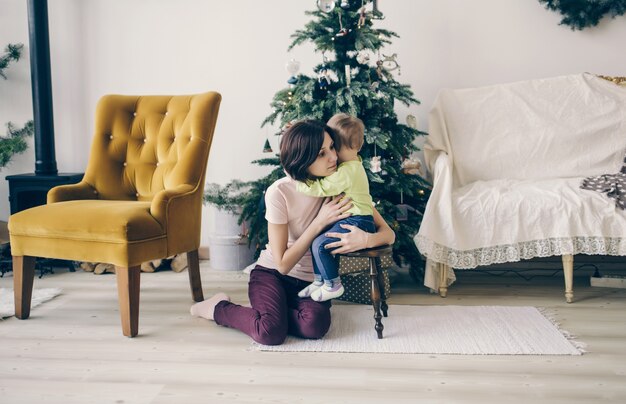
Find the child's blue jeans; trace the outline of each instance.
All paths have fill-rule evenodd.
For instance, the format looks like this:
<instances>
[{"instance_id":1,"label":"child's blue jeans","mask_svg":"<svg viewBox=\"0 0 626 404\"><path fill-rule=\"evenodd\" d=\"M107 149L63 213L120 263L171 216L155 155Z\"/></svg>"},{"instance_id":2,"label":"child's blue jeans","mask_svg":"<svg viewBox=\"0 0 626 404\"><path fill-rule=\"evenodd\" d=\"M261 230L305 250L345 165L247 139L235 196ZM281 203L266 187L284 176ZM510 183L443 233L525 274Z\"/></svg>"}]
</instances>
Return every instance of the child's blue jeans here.
<instances>
[{"instance_id":1,"label":"child's blue jeans","mask_svg":"<svg viewBox=\"0 0 626 404\"><path fill-rule=\"evenodd\" d=\"M313 263L314 273L320 275L326 281L334 279L338 277L338 260L331 253L335 248L326 249L325 246L328 244L340 240L336 238L326 237L325 234L330 232L347 233L350 231L341 227L340 224L347 224L355 226L367 232L372 233L376 232L373 216L369 215L362 215L360 216L351 216L345 219L340 220L334 224L328 229L319 235L313 242L311 248Z\"/></svg>"}]
</instances>

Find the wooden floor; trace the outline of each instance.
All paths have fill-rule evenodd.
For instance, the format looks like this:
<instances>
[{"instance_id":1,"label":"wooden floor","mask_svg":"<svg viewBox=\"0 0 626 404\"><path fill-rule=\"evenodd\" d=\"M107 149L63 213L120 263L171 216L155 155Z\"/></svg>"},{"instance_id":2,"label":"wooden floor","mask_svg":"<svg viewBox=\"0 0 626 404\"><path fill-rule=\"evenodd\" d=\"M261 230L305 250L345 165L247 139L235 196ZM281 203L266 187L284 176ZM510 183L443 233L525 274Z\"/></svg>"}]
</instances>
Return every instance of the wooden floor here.
<instances>
[{"instance_id":1,"label":"wooden floor","mask_svg":"<svg viewBox=\"0 0 626 404\"><path fill-rule=\"evenodd\" d=\"M573 403L626 402L626 290L588 287L588 272L575 271L575 302L569 305L564 302L561 276L526 281L516 276L497 276L465 272L458 273L458 282L450 288L448 297L443 299L401 277L390 300L391 304L443 305L533 305L547 308L565 328L587 344L588 353L581 356L484 356L385 354L275 353L251 351L250 339L237 331L220 327L209 321L193 318L188 313L191 300L186 273L163 272L143 275L139 338L129 339L122 336L118 314L115 276L59 270L57 274L35 280L35 288L58 287L63 289L62 295L32 310L31 319L23 321L12 318L0 321L0 403L24 403L212 403L229 402L328 403L498 403L502 402ZM205 297L222 290L238 302L245 303L247 276L240 273L211 271L204 261L202 267ZM12 277L0 278L0 287L12 288Z\"/></svg>"}]
</instances>

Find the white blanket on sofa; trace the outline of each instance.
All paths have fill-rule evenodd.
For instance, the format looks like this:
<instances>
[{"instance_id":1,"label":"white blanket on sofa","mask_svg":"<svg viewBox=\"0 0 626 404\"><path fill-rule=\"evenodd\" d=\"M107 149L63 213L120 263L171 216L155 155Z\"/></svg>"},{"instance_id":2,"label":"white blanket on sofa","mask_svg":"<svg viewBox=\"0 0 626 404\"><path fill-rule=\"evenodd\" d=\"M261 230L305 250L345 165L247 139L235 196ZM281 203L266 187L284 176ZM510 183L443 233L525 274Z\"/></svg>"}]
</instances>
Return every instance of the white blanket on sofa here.
<instances>
[{"instance_id":1,"label":"white blanket on sofa","mask_svg":"<svg viewBox=\"0 0 626 404\"><path fill-rule=\"evenodd\" d=\"M626 255L626 212L616 210L614 201L597 192L579 189L583 178L596 175L615 173L620 170L626 147L626 89L589 74L582 74L471 89L441 91L431 112L429 134L425 147L425 159L435 181L419 233L414 237L419 250L431 262L442 262L453 268L468 268L529 258L578 253L593 254ZM431 272L426 279L433 279Z\"/></svg>"}]
</instances>

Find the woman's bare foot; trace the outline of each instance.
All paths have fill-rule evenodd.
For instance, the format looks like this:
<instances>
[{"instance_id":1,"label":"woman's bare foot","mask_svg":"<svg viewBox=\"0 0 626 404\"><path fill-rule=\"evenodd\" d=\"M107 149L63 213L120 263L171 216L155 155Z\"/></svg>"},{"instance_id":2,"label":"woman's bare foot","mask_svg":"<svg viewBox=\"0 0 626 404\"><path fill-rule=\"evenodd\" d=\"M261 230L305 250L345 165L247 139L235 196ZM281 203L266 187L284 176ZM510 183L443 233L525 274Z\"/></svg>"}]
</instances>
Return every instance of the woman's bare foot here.
<instances>
[{"instance_id":1,"label":"woman's bare foot","mask_svg":"<svg viewBox=\"0 0 626 404\"><path fill-rule=\"evenodd\" d=\"M224 293L220 292L210 298L203 301L195 304L191 306L190 311L191 315L197 317L201 317L210 320L214 320L214 311L217 304L222 301L230 301L230 297Z\"/></svg>"}]
</instances>

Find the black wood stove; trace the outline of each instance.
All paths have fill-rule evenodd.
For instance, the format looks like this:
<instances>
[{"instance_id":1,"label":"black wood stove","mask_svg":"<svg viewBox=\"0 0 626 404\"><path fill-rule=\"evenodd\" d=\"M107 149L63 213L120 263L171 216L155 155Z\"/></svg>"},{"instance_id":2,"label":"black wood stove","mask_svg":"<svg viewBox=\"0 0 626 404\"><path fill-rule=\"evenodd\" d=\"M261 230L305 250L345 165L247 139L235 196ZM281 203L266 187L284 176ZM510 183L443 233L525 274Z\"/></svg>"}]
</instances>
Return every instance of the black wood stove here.
<instances>
[{"instance_id":1,"label":"black wood stove","mask_svg":"<svg viewBox=\"0 0 626 404\"><path fill-rule=\"evenodd\" d=\"M28 0L28 16L32 91L35 134L35 172L8 176L6 178L9 183L9 197L11 214L46 203L47 193L50 189L58 185L77 183L82 179L83 173L58 173L55 155L55 149L50 59L47 0ZM38 260L38 268L42 271L52 266L50 260ZM66 262L60 266L69 266Z\"/></svg>"}]
</instances>

